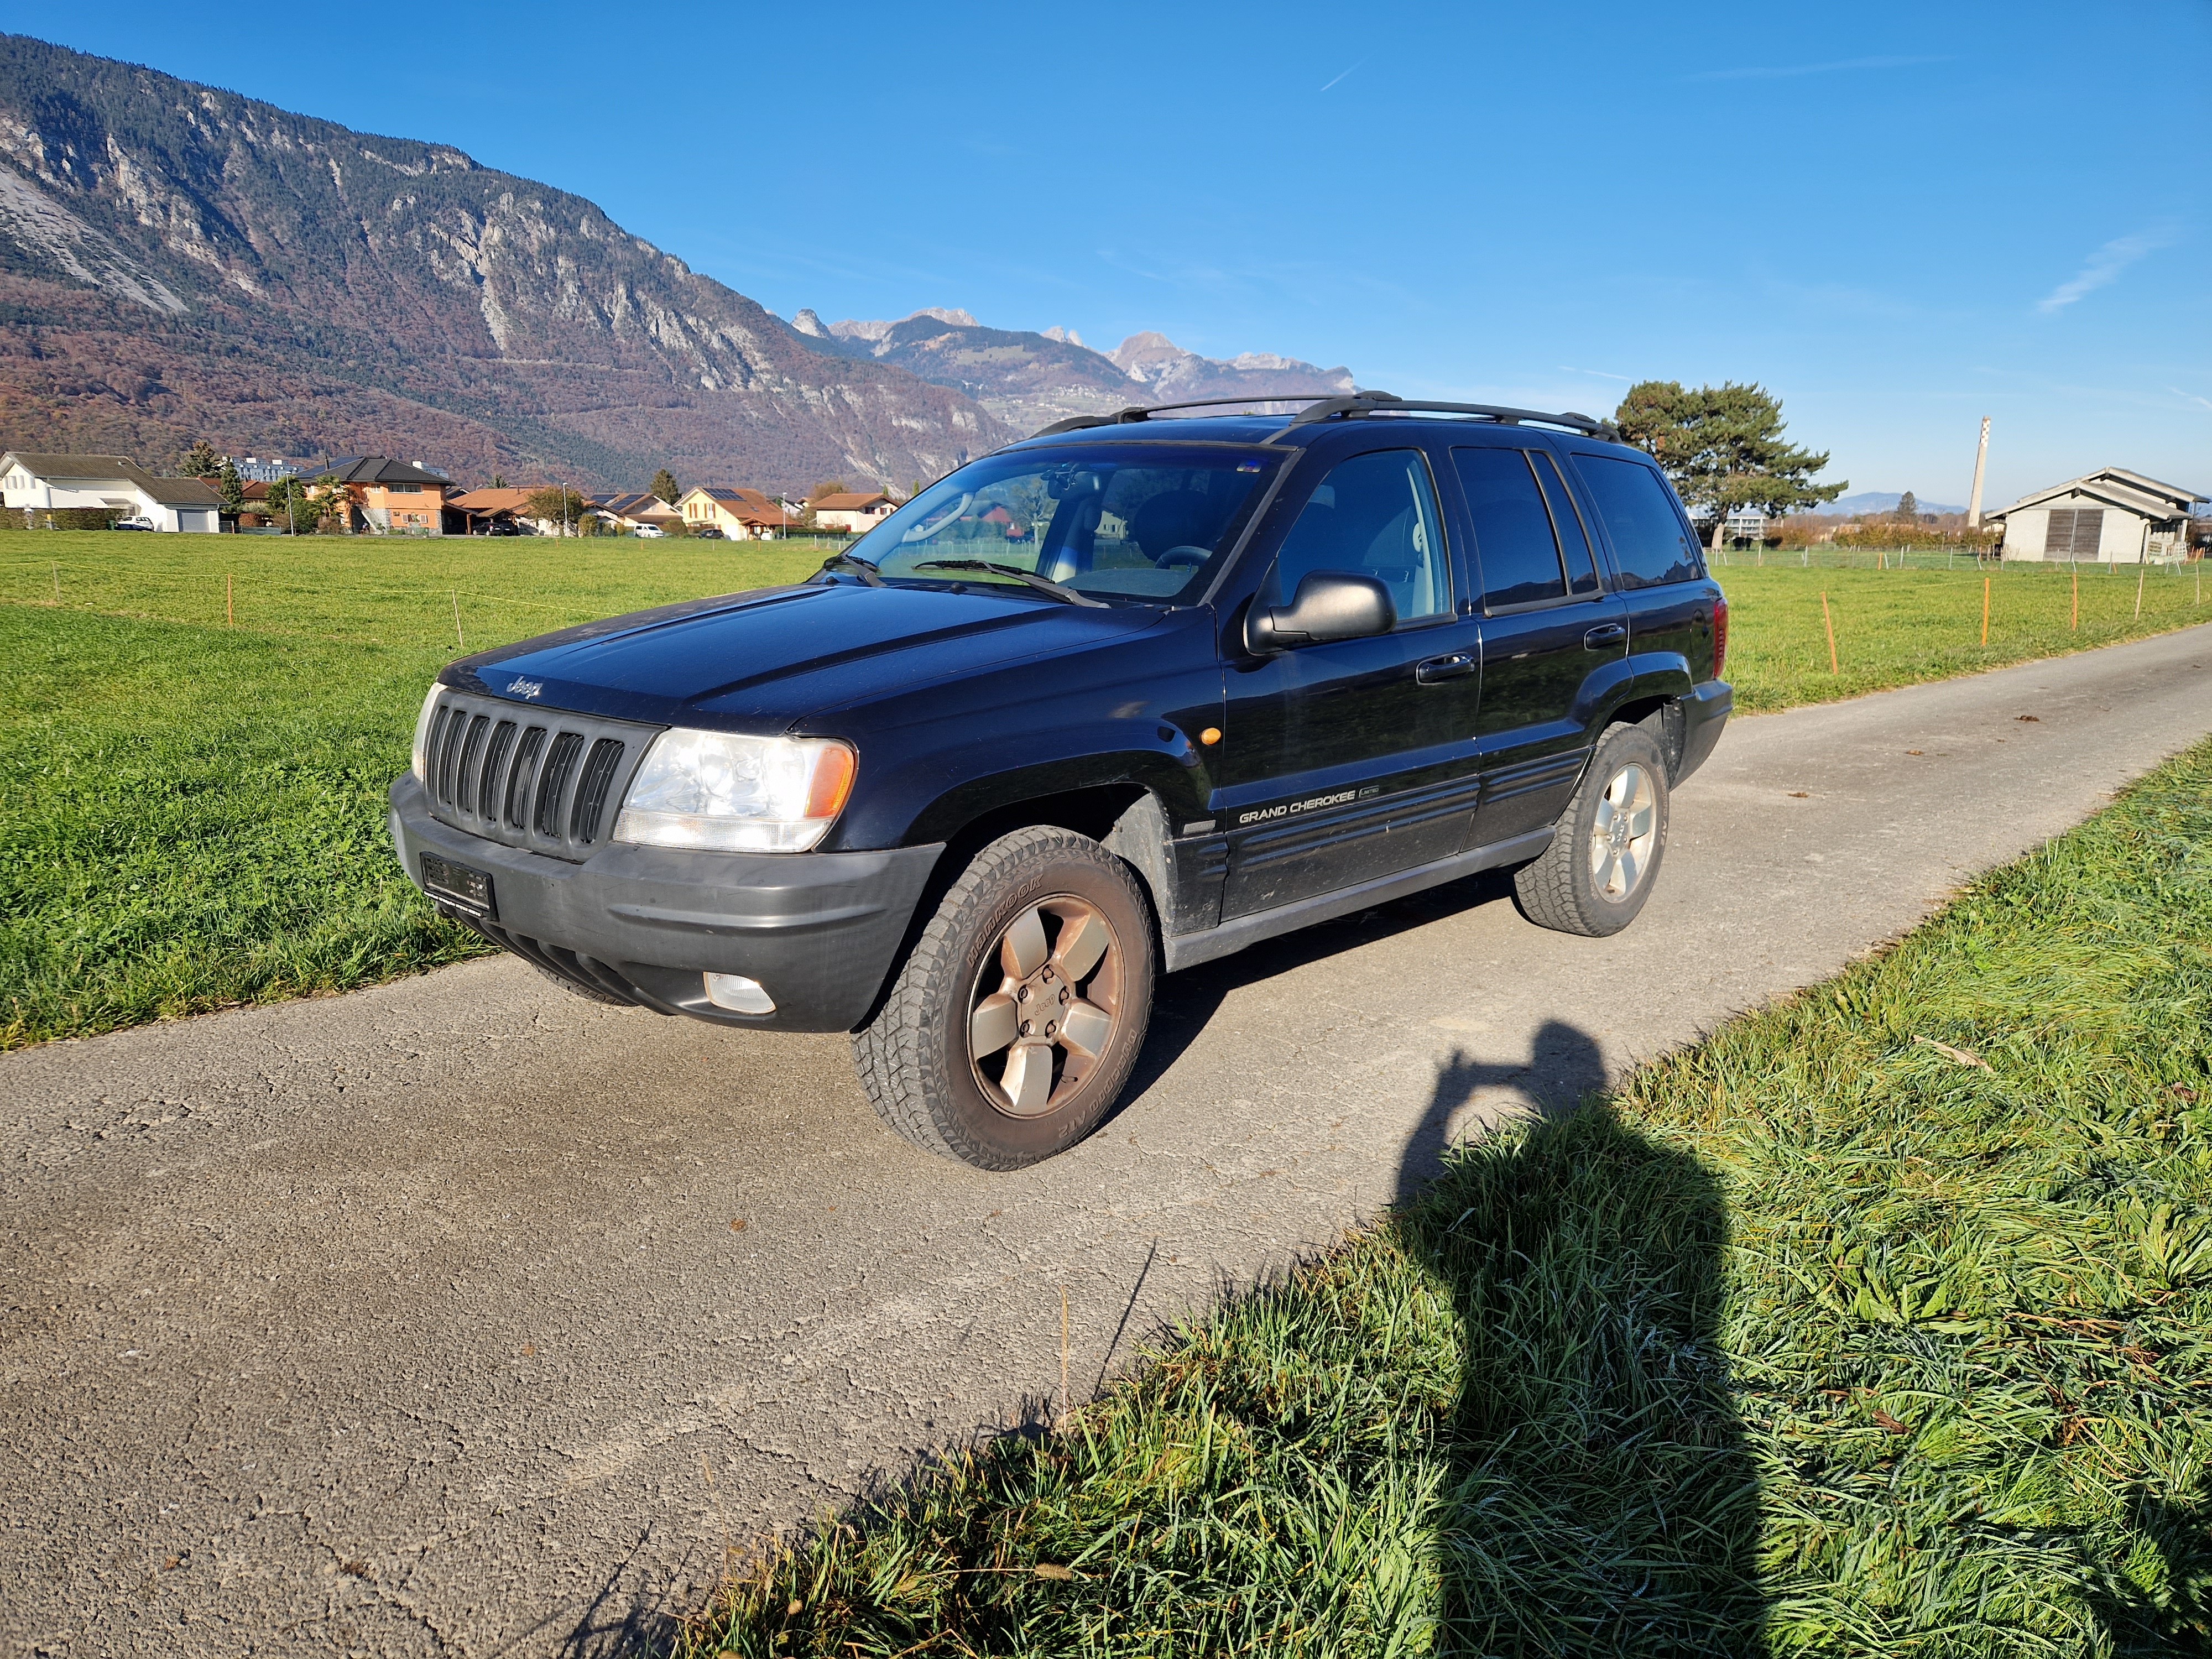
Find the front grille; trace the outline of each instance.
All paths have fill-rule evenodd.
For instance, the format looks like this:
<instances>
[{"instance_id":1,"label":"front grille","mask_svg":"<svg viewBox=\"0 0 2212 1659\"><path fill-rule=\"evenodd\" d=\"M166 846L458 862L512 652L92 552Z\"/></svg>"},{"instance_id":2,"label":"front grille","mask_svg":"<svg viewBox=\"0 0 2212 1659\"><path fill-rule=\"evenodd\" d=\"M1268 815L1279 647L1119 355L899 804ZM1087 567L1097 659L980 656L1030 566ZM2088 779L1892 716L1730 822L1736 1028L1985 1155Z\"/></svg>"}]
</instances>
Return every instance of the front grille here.
<instances>
[{"instance_id":1,"label":"front grille","mask_svg":"<svg viewBox=\"0 0 2212 1659\"><path fill-rule=\"evenodd\" d=\"M425 752L426 787L434 816L455 828L517 847L580 862L606 836L611 807L617 805L658 727L518 705L477 694L446 690L434 712Z\"/></svg>"}]
</instances>

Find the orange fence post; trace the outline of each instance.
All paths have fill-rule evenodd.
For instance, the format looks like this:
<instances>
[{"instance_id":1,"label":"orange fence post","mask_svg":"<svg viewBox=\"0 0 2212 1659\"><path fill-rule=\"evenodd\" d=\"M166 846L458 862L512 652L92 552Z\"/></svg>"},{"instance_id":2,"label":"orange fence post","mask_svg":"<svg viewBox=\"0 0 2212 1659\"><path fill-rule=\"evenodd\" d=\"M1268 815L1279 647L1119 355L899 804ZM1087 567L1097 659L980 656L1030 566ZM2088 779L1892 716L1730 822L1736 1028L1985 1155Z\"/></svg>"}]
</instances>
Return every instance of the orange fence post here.
<instances>
[{"instance_id":1,"label":"orange fence post","mask_svg":"<svg viewBox=\"0 0 2212 1659\"><path fill-rule=\"evenodd\" d=\"M1826 592L1824 589L1821 595L1824 617L1831 659L1832 674L1839 674L1839 665L1832 616Z\"/></svg>"},{"instance_id":2,"label":"orange fence post","mask_svg":"<svg viewBox=\"0 0 2212 1659\"><path fill-rule=\"evenodd\" d=\"M1988 641L1990 599L1990 578L1985 575L1984 581L1984 599L1982 611L1981 645L1986 647Z\"/></svg>"},{"instance_id":3,"label":"orange fence post","mask_svg":"<svg viewBox=\"0 0 2212 1659\"><path fill-rule=\"evenodd\" d=\"M226 626L234 626L234 576L227 573L226 577Z\"/></svg>"},{"instance_id":4,"label":"orange fence post","mask_svg":"<svg viewBox=\"0 0 2212 1659\"><path fill-rule=\"evenodd\" d=\"M2069 628L2075 631L2078 631L2079 603L2079 580L2077 568L2072 574L2072 597Z\"/></svg>"}]
</instances>

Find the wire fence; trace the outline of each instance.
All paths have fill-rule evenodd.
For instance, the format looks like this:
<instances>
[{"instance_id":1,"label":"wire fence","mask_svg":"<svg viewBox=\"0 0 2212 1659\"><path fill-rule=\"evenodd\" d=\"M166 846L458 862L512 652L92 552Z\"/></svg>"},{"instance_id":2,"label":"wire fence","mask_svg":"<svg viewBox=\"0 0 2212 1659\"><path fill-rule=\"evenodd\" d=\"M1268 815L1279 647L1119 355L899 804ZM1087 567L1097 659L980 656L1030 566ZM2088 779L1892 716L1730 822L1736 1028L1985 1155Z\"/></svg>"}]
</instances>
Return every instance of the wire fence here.
<instances>
[{"instance_id":1,"label":"wire fence","mask_svg":"<svg viewBox=\"0 0 2212 1659\"><path fill-rule=\"evenodd\" d=\"M1890 571L1920 570L1961 570L2015 574L2057 571L2080 575L2132 576L2142 568L2178 574L2200 567L2204 561L2178 556L2138 562L2002 559L1976 549L1940 544L1921 547L1856 547L1825 544L1803 547L1724 548L1707 556L1715 568L1778 568Z\"/></svg>"}]
</instances>

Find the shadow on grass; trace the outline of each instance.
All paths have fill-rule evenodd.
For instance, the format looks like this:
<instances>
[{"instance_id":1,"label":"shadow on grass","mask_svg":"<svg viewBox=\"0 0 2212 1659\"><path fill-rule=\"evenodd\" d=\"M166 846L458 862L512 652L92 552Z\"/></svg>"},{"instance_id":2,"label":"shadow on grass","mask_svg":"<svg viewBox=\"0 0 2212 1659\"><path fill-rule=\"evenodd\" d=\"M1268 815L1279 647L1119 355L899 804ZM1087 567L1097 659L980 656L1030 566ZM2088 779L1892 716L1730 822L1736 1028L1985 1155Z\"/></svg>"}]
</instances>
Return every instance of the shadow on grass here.
<instances>
[{"instance_id":1,"label":"shadow on grass","mask_svg":"<svg viewBox=\"0 0 2212 1659\"><path fill-rule=\"evenodd\" d=\"M1441 1070L1432 1099L1401 1158L1397 1235L1448 1292L1462 1328L1462 1382L1439 1440L1446 1471L1434 1528L1443 1589L1441 1650L1488 1653L1741 1654L1762 1648L1763 1600L1757 1573L1757 1480L1733 1404L1719 1334L1727 1221L1718 1183L1694 1158L1627 1123L1591 1092L1605 1080L1598 1045L1588 1034L1555 1021L1540 1032L1528 1066L1484 1066L1460 1054ZM1446 1126L1480 1087L1510 1085L1538 1114L1528 1123L1446 1149Z\"/></svg>"}]
</instances>

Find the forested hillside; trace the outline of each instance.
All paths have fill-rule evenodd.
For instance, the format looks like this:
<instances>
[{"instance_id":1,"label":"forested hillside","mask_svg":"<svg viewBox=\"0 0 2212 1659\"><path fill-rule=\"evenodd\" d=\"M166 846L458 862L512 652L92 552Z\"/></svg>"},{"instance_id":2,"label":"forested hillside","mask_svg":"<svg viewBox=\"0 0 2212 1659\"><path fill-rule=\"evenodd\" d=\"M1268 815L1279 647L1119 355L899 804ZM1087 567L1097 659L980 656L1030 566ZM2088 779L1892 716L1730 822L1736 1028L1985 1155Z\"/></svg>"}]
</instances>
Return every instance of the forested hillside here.
<instances>
[{"instance_id":1,"label":"forested hillside","mask_svg":"<svg viewBox=\"0 0 2212 1659\"><path fill-rule=\"evenodd\" d=\"M237 95L18 36L0 36L0 446L125 453L160 467L199 435L234 453L380 453L445 466L462 479L556 471L582 485L636 484L664 464L683 473L798 489L827 476L903 486L1006 440L1010 432L960 391L809 341L757 304L623 230L585 198L479 165L452 147L358 133Z\"/></svg>"}]
</instances>

